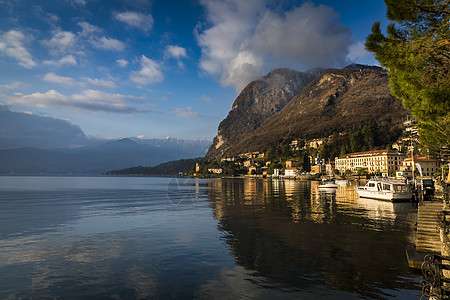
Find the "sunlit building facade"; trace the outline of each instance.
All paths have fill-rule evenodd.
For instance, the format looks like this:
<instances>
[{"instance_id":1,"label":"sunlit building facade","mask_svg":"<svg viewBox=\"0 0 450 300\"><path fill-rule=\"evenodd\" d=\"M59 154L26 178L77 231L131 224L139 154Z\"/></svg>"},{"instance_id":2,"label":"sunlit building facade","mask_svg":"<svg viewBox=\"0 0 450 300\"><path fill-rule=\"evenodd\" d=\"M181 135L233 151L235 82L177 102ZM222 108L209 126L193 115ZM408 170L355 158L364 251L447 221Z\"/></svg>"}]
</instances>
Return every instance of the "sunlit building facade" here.
<instances>
[{"instance_id":1,"label":"sunlit building facade","mask_svg":"<svg viewBox=\"0 0 450 300\"><path fill-rule=\"evenodd\" d=\"M403 154L395 150L386 149L384 150L379 150L363 152L351 153L340 157L335 159L335 165L341 174L348 170L355 172L359 169L364 168L370 173L380 172L383 176L387 176L396 172L402 164L405 157Z\"/></svg>"}]
</instances>

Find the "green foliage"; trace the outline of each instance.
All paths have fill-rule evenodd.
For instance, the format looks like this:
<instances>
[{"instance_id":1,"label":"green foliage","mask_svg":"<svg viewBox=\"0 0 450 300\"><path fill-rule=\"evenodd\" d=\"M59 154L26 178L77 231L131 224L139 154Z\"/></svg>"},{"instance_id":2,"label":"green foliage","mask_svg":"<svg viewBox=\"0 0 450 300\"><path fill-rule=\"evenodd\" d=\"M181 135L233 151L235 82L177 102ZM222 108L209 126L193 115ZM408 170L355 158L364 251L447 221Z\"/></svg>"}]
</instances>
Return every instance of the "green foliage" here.
<instances>
[{"instance_id":1,"label":"green foliage","mask_svg":"<svg viewBox=\"0 0 450 300\"><path fill-rule=\"evenodd\" d=\"M450 6L450 0L410 0L406 1L386 0L388 18L394 22L387 27L387 37L381 31L379 21L372 26L372 32L367 38L365 45L368 50L375 53L376 59L389 70L390 86L392 94L403 100L403 105L412 112L419 122L419 131L423 143L433 149L450 145Z\"/></svg>"},{"instance_id":2,"label":"green foliage","mask_svg":"<svg viewBox=\"0 0 450 300\"><path fill-rule=\"evenodd\" d=\"M368 174L368 169L366 168L359 168L357 171L357 175L360 176L364 176Z\"/></svg>"},{"instance_id":3,"label":"green foliage","mask_svg":"<svg viewBox=\"0 0 450 300\"><path fill-rule=\"evenodd\" d=\"M379 125L375 120L369 120L367 123L356 125L349 129L347 134L343 134L333 133L332 137L325 142L319 149L319 156L327 160L332 160L347 153L366 151L386 148L398 139L403 131L398 126L394 126L390 124L383 124Z\"/></svg>"},{"instance_id":4,"label":"green foliage","mask_svg":"<svg viewBox=\"0 0 450 300\"><path fill-rule=\"evenodd\" d=\"M306 172L310 172L311 170L311 166L309 156L309 152L307 151L306 150L303 154L303 163L302 161L303 170Z\"/></svg>"}]
</instances>

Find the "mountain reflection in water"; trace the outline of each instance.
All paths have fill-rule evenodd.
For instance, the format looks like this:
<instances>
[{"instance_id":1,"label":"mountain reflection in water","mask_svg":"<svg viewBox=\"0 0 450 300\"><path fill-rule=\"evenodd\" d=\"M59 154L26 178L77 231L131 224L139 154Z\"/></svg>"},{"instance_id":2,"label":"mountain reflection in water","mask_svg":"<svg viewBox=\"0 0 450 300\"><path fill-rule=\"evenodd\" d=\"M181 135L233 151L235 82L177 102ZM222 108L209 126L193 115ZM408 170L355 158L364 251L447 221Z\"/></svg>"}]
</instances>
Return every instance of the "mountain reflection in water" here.
<instances>
[{"instance_id":1,"label":"mountain reflection in water","mask_svg":"<svg viewBox=\"0 0 450 300\"><path fill-rule=\"evenodd\" d=\"M317 182L251 179L223 179L205 180L185 178L116 177L0 177L0 299L190 299L194 298L207 299L420 299L420 277L410 274L405 256L405 247L413 242L417 209L409 203L392 203L360 199L351 186L337 189L335 193L322 193L317 188Z\"/></svg>"},{"instance_id":2,"label":"mountain reflection in water","mask_svg":"<svg viewBox=\"0 0 450 300\"><path fill-rule=\"evenodd\" d=\"M318 182L278 180L226 180L214 181L210 183L214 188L210 190L216 217L220 222L220 229L227 233L226 240L238 264L249 270L255 270L255 274L268 278L272 287L311 291L319 284L338 290L347 291L374 298L394 296L397 289L418 289L417 282L412 282L405 256L405 246L413 242L413 228L416 217L416 210L411 203L391 203L359 198L352 186L337 189L335 193L324 193L317 189ZM404 294L405 299L411 296Z\"/></svg>"}]
</instances>

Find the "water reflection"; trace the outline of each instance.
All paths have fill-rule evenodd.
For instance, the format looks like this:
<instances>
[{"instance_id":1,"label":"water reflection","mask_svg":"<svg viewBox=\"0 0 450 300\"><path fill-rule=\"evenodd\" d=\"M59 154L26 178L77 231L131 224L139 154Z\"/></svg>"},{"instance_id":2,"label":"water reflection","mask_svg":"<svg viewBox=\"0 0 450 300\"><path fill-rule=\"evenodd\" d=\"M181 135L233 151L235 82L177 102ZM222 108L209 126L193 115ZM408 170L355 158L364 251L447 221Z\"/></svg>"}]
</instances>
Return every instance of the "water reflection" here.
<instances>
[{"instance_id":1,"label":"water reflection","mask_svg":"<svg viewBox=\"0 0 450 300\"><path fill-rule=\"evenodd\" d=\"M359 199L351 186L337 189L335 193L322 193L316 189L318 182L250 179L195 180L191 179L125 178L122 189L118 177L111 180L101 178L95 185L95 179L51 179L48 188L42 187L43 179L38 177L36 182L28 178L31 184L21 191L19 181L12 185L0 183L0 298L13 299L47 298L136 299L148 298L291 299L419 299L418 278L409 273L404 251L412 236L416 210L408 204L395 204ZM40 185L36 191L31 188Z\"/></svg>"},{"instance_id":2,"label":"water reflection","mask_svg":"<svg viewBox=\"0 0 450 300\"><path fill-rule=\"evenodd\" d=\"M216 217L220 222L220 229L228 234L226 240L238 264L249 270L255 270L258 275L270 279L277 287L299 292L310 291L319 283L331 289L356 293L366 297L383 298L393 296L398 289L409 290L413 295L418 289L414 276L410 274L404 252L407 245L412 239L415 209L410 203L390 203L360 199L352 186L339 187L335 193L322 193L316 187L318 182L247 179L242 181L230 180L211 181L212 191L221 190L220 197L211 197Z\"/></svg>"}]
</instances>

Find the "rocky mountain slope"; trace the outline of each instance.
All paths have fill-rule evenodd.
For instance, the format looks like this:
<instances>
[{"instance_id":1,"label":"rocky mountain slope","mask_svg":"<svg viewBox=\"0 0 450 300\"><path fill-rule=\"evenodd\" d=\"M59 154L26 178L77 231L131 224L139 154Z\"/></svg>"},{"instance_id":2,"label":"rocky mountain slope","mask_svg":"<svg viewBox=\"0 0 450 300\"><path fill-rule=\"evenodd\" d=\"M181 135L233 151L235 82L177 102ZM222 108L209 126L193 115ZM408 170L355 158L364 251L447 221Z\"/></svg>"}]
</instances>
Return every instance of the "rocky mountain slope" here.
<instances>
[{"instance_id":1,"label":"rocky mountain slope","mask_svg":"<svg viewBox=\"0 0 450 300\"><path fill-rule=\"evenodd\" d=\"M408 112L402 105L401 101L390 94L389 83L387 72L381 68L353 65L343 69L328 69L312 81L296 95L280 110L262 121L258 127L244 134L240 131L236 132L239 138L234 140L228 139L227 147L221 154L210 150L207 157L217 156L219 154L227 156L250 151L265 151L270 147L290 138L316 138L325 137L335 132L344 132L353 126L367 123L373 119L379 124L388 125L395 129L404 119ZM219 125L219 136L235 136L233 131L225 132ZM213 147L218 145L213 143Z\"/></svg>"},{"instance_id":2,"label":"rocky mountain slope","mask_svg":"<svg viewBox=\"0 0 450 300\"><path fill-rule=\"evenodd\" d=\"M283 68L274 70L264 77L258 80L251 82L240 94L235 101L227 117L220 123L217 136L214 138L213 143L209 149L206 158L208 159L219 156L244 139L252 132L256 129L269 117L277 113L296 95L309 83L321 73L321 70L315 70L303 72Z\"/></svg>"}]
</instances>

